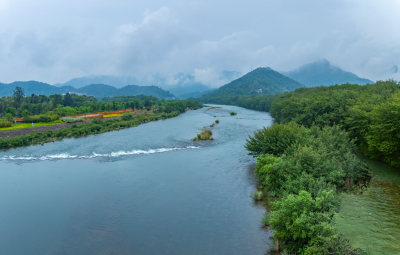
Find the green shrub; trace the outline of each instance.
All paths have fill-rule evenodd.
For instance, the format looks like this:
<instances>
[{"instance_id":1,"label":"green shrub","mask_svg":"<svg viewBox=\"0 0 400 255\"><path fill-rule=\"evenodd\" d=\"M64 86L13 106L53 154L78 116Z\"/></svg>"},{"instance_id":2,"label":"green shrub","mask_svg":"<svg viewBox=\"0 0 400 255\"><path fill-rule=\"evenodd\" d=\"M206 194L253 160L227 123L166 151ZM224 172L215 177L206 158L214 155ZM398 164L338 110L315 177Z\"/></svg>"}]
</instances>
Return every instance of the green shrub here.
<instances>
[{"instance_id":1,"label":"green shrub","mask_svg":"<svg viewBox=\"0 0 400 255\"><path fill-rule=\"evenodd\" d=\"M11 122L6 119L0 119L0 128L11 127L12 123L11 125Z\"/></svg>"},{"instance_id":2,"label":"green shrub","mask_svg":"<svg viewBox=\"0 0 400 255\"><path fill-rule=\"evenodd\" d=\"M133 119L133 115L131 113L127 112L123 114L122 119L125 120L129 120Z\"/></svg>"},{"instance_id":3,"label":"green shrub","mask_svg":"<svg viewBox=\"0 0 400 255\"><path fill-rule=\"evenodd\" d=\"M200 134L199 133L195 139L194 138L195 142L197 140L213 140L212 133L212 131L208 129L203 129Z\"/></svg>"},{"instance_id":4,"label":"green shrub","mask_svg":"<svg viewBox=\"0 0 400 255\"><path fill-rule=\"evenodd\" d=\"M267 154L280 155L293 144L300 141L306 135L307 131L304 127L300 126L295 123L288 124L276 124L270 127L264 128L255 132L254 135L248 138L246 144L246 148L249 152L250 155L256 156L260 154Z\"/></svg>"},{"instance_id":5,"label":"green shrub","mask_svg":"<svg viewBox=\"0 0 400 255\"><path fill-rule=\"evenodd\" d=\"M74 123L83 121L85 119L82 117L63 117L60 119L64 122L69 123Z\"/></svg>"}]
</instances>

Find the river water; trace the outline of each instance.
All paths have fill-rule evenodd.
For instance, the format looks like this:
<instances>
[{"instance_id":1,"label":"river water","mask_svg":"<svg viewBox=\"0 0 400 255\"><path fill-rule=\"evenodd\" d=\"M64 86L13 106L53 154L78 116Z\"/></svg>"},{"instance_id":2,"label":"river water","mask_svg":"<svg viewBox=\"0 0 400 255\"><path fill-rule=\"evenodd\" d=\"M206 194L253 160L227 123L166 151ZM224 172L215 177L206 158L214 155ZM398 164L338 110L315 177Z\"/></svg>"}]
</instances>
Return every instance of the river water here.
<instances>
[{"instance_id":1,"label":"river water","mask_svg":"<svg viewBox=\"0 0 400 255\"><path fill-rule=\"evenodd\" d=\"M49 144L21 148L0 152L0 254L58 254L91 255L114 254L264 254L268 251L270 233L262 228L261 219L264 212L264 207L253 203L251 195L255 189L255 181L251 167L256 160L247 155L244 146L246 137L258 129L272 123L269 114L231 106L220 108L206 108L188 112L172 119L148 123L134 128L76 139L69 139ZM221 122L213 128L215 141L197 142L191 141L201 129L213 123L217 119ZM229 116L231 111L237 112L237 116Z\"/></svg>"},{"instance_id":2,"label":"river water","mask_svg":"<svg viewBox=\"0 0 400 255\"><path fill-rule=\"evenodd\" d=\"M339 231L350 240L351 244L355 247L361 248L370 255L389 255L400 254L400 170L389 167L381 163L363 158L369 166L373 176L368 188L361 194L356 194L348 193L342 195L342 204L340 212L335 216Z\"/></svg>"}]
</instances>

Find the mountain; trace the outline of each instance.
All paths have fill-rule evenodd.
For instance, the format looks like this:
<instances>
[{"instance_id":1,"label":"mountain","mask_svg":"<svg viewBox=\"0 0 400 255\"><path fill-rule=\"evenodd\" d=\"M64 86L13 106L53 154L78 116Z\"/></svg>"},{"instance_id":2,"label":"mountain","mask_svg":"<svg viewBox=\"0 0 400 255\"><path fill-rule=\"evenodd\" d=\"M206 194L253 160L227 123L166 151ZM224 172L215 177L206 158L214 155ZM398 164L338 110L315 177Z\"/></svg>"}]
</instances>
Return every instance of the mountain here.
<instances>
[{"instance_id":1,"label":"mountain","mask_svg":"<svg viewBox=\"0 0 400 255\"><path fill-rule=\"evenodd\" d=\"M366 84L370 84L374 83L373 81L359 77L353 73L349 72L343 70L338 67L331 65L328 60L323 59L323 60L318 61L308 64L302 66L296 70L284 73L287 76L303 84L308 87L311 87L323 85L329 85L349 83L362 85Z\"/></svg>"},{"instance_id":2,"label":"mountain","mask_svg":"<svg viewBox=\"0 0 400 255\"><path fill-rule=\"evenodd\" d=\"M86 76L72 79L64 83L56 84L54 85L59 87L66 86L71 86L76 88L80 88L91 84L104 84L111 85L111 86L119 88L125 86L129 84L142 84L136 79L132 77L123 77L108 75L99 75L95 76Z\"/></svg>"},{"instance_id":3,"label":"mountain","mask_svg":"<svg viewBox=\"0 0 400 255\"><path fill-rule=\"evenodd\" d=\"M36 81L18 81L8 84L0 83L0 96L12 96L14 91L16 87L20 87L23 88L25 95L28 96L32 94L50 95L51 94L63 94L69 91L70 87L59 88L46 83L44 83Z\"/></svg>"},{"instance_id":4,"label":"mountain","mask_svg":"<svg viewBox=\"0 0 400 255\"><path fill-rule=\"evenodd\" d=\"M279 73L268 67L264 68L260 67L233 81L227 84L212 92L206 94L200 99L220 97L225 96L246 95L269 94L276 94L302 87L304 86L296 81Z\"/></svg>"},{"instance_id":5,"label":"mountain","mask_svg":"<svg viewBox=\"0 0 400 255\"><path fill-rule=\"evenodd\" d=\"M179 98L183 99L193 97L198 97L213 90L210 86L206 85L192 74L180 72L172 76L172 77L159 74L155 74L140 78L131 76L94 75L81 77L72 79L64 83L56 84L54 85L58 87L69 86L76 88L81 88L91 84L106 84L117 88L121 88L129 84L149 84L157 86L169 91ZM216 77L216 82L220 84L224 84L237 78L241 75L238 71L223 70L223 71L215 73Z\"/></svg>"},{"instance_id":6,"label":"mountain","mask_svg":"<svg viewBox=\"0 0 400 255\"><path fill-rule=\"evenodd\" d=\"M130 85L120 88L116 88L112 86L103 84L92 84L79 88L75 88L71 86L65 86L59 87L44 83L35 81L27 81L25 82L15 82L8 84L0 83L0 96L12 96L14 91L16 87L20 87L23 89L26 96L33 94L41 95L64 94L68 92L72 93L83 94L92 96L100 98L104 97L123 96L129 96L144 95L153 96L164 99L172 99L176 97L169 92L155 86L144 86Z\"/></svg>"},{"instance_id":7,"label":"mountain","mask_svg":"<svg viewBox=\"0 0 400 255\"><path fill-rule=\"evenodd\" d=\"M112 86L103 84L92 84L76 89L76 87L73 91L77 93L88 95L100 98L105 97L116 95L117 95L118 91L118 89Z\"/></svg>"},{"instance_id":8,"label":"mountain","mask_svg":"<svg viewBox=\"0 0 400 255\"><path fill-rule=\"evenodd\" d=\"M143 86L133 85L129 85L118 89L117 95L121 96L134 95L147 95L165 99L174 99L175 97L173 94L156 86Z\"/></svg>"}]
</instances>

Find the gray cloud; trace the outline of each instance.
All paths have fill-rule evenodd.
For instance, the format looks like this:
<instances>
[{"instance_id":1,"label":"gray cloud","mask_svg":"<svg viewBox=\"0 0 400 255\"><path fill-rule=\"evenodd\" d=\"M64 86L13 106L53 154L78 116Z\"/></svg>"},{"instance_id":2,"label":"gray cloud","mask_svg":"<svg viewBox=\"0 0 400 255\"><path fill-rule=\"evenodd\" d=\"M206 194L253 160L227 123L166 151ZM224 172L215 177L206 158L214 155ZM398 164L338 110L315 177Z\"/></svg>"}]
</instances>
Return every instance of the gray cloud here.
<instances>
[{"instance_id":1,"label":"gray cloud","mask_svg":"<svg viewBox=\"0 0 400 255\"><path fill-rule=\"evenodd\" d=\"M83 1L74 0L64 1L40 0L35 1L21 0L0 0L0 81L28 80L33 79L52 83L61 82L78 76L99 75L133 76L144 82L151 83L154 76L165 77L166 84L172 82L176 74L182 72L194 75L196 81L218 86L226 82L221 72L225 70L236 70L244 73L259 66L269 66L275 69L285 71L305 63L324 58L341 67L371 79L400 78L399 72L393 72L393 66L400 65L400 32L396 25L400 23L400 2L396 0L334 0L322 1L314 0L294 1L284 0L214 1L208 0L186 1L182 0L156 1L91 0Z\"/></svg>"}]
</instances>

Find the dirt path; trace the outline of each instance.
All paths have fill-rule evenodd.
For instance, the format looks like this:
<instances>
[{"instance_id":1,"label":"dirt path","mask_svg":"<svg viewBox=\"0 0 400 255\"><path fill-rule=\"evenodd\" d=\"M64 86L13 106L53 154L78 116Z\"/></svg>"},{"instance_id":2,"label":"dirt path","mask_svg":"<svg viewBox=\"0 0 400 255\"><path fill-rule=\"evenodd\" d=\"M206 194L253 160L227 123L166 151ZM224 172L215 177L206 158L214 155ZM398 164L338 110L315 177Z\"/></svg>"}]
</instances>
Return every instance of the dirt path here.
<instances>
[{"instance_id":1,"label":"dirt path","mask_svg":"<svg viewBox=\"0 0 400 255\"><path fill-rule=\"evenodd\" d=\"M68 128L75 124L76 125L90 124L93 121L81 121L83 122L72 123L68 123L52 125L36 127L26 128L17 129L0 131L0 137L3 138L19 136L24 135L30 133L39 133L44 132L49 130L53 131L61 129ZM103 121L107 120L116 119L121 119L121 117L111 117L109 118L103 119Z\"/></svg>"}]
</instances>

